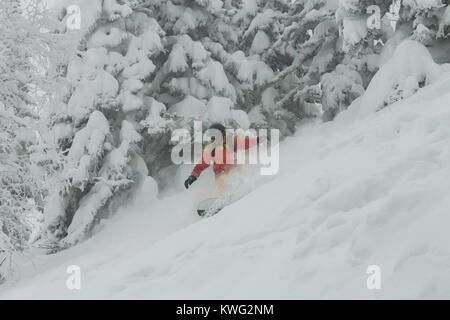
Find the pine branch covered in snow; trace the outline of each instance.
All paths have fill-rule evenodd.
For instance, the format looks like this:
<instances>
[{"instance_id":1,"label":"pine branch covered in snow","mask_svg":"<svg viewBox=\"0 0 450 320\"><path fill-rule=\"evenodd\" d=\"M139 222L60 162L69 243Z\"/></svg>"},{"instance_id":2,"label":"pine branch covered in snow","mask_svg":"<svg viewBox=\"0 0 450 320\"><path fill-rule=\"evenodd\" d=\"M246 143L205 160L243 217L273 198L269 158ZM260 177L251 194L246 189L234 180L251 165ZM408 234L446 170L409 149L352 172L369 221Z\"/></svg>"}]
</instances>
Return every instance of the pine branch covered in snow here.
<instances>
[{"instance_id":1,"label":"pine branch covered in snow","mask_svg":"<svg viewBox=\"0 0 450 320\"><path fill-rule=\"evenodd\" d=\"M161 37L164 33L155 20L143 12L133 11L129 5L113 0L104 1L99 4L94 1L89 4L81 0L79 4L98 12L89 23L90 27L83 30L85 46L67 67L68 95L62 106L64 111L59 110L58 120L52 125L56 141L60 146L60 150L67 153L67 165L60 173L64 181L55 187L54 194L47 203L45 214L46 237L55 242L57 247L66 247L76 243L84 238L107 212L113 212L121 200L129 196L134 184L147 175L147 167L140 165L139 146L142 137L139 133L142 129L142 121L148 113L159 117L148 103L145 94L144 83L154 75L156 67L152 59L162 51Z\"/></svg>"},{"instance_id":2,"label":"pine branch covered in snow","mask_svg":"<svg viewBox=\"0 0 450 320\"><path fill-rule=\"evenodd\" d=\"M20 251L29 246L37 237L45 198L48 194L50 176L54 175L59 162L58 157L43 138L45 131L45 117L46 111L54 97L53 91L58 90L60 78L57 65L64 60L63 38L52 32L59 26L57 21L39 1L29 0L26 5L19 1L5 0L0 3L0 19L1 23L0 42L0 284L14 276L14 256L16 251Z\"/></svg>"}]
</instances>

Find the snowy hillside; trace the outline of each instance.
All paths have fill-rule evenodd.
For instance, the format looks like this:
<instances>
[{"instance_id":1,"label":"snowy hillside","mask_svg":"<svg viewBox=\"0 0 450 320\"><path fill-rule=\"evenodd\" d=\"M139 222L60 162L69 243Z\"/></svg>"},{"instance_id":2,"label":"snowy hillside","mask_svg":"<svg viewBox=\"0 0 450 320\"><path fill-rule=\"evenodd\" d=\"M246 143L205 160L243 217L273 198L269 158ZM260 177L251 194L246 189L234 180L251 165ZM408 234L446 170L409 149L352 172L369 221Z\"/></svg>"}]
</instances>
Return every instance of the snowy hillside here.
<instances>
[{"instance_id":1,"label":"snowy hillside","mask_svg":"<svg viewBox=\"0 0 450 320\"><path fill-rule=\"evenodd\" d=\"M212 218L201 219L194 212L195 204L208 194L213 178L206 175L190 190L182 190L182 180L190 168L183 168L176 189L156 197L155 185L148 183L140 192L134 204L107 221L96 235L81 244L50 256L36 256L21 265L22 280L14 287L0 292L0 299L35 298L138 298L195 298L283 298L287 299L308 298L450 298L449 208L450 170L450 72L446 66L445 71L418 92L375 113L367 114L359 103L372 93L370 89L332 122L312 122L301 125L295 136L286 139L280 146L280 171L277 176L257 182L253 191ZM67 290L68 265L78 265L81 269L82 290ZM381 268L381 290L368 290L366 270L372 264ZM405 86L423 71L426 75L431 69L410 70Z\"/></svg>"}]
</instances>

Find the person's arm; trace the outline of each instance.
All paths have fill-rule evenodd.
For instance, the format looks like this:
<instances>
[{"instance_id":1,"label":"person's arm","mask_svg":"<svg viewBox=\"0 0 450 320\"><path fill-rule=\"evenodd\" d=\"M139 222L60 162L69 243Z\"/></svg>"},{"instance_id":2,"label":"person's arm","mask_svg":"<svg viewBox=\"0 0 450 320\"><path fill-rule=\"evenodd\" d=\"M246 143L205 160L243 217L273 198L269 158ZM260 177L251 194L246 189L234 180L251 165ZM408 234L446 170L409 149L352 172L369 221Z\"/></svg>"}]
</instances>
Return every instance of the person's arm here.
<instances>
[{"instance_id":1,"label":"person's arm","mask_svg":"<svg viewBox=\"0 0 450 320\"><path fill-rule=\"evenodd\" d=\"M259 144L259 137L247 137L243 138L235 136L234 139L234 151L242 150L246 150L255 146Z\"/></svg>"},{"instance_id":2,"label":"person's arm","mask_svg":"<svg viewBox=\"0 0 450 320\"><path fill-rule=\"evenodd\" d=\"M191 176L194 176L195 178L199 178L200 174L206 169L210 166L211 156L212 155L208 152L204 151L200 160L194 168L191 174Z\"/></svg>"},{"instance_id":3,"label":"person's arm","mask_svg":"<svg viewBox=\"0 0 450 320\"><path fill-rule=\"evenodd\" d=\"M200 160L194 168L190 176L185 180L184 184L187 190L195 181L196 181L202 172L203 171L210 166L211 157L211 153L206 151L203 151L202 156Z\"/></svg>"}]
</instances>

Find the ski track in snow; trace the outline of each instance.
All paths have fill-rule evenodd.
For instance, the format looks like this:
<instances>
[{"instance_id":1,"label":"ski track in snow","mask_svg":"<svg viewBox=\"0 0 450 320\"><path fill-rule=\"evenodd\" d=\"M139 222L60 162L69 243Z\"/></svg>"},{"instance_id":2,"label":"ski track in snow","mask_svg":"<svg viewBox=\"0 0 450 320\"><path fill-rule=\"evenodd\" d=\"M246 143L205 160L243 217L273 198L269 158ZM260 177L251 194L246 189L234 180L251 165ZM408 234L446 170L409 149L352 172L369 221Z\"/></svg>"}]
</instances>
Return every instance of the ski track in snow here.
<instances>
[{"instance_id":1,"label":"ski track in snow","mask_svg":"<svg viewBox=\"0 0 450 320\"><path fill-rule=\"evenodd\" d=\"M356 120L358 112L356 105L344 112L333 122L308 124L300 128L295 136L287 139L280 147L281 167L278 176L270 178L250 193L211 218L201 219L195 213L195 205L203 196L213 175L204 175L191 190L180 190L152 202L144 197L106 222L102 229L90 239L72 248L54 255L34 257L36 269L28 262L22 265L22 279L16 286L0 291L0 299L39 298L78 299L82 298L121 299L175 299L284 298L359 298L363 299L392 298L450 298L449 208L450 166L450 91L450 76L422 89L410 98L399 102L361 120ZM72 264L81 266L82 290L68 290L66 268ZM381 269L381 290L367 290L368 265L378 265Z\"/></svg>"}]
</instances>

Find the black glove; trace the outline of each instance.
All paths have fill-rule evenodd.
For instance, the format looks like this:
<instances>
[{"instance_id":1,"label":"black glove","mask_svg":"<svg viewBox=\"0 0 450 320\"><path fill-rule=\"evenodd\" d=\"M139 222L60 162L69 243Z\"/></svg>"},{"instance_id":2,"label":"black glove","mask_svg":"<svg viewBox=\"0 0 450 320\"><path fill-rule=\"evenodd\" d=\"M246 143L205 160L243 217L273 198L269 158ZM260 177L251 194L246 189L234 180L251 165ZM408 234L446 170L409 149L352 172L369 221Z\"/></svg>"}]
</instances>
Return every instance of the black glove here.
<instances>
[{"instance_id":1,"label":"black glove","mask_svg":"<svg viewBox=\"0 0 450 320\"><path fill-rule=\"evenodd\" d=\"M187 190L191 184L197 180L197 178L191 175L191 176L188 177L184 183L184 184Z\"/></svg>"}]
</instances>

